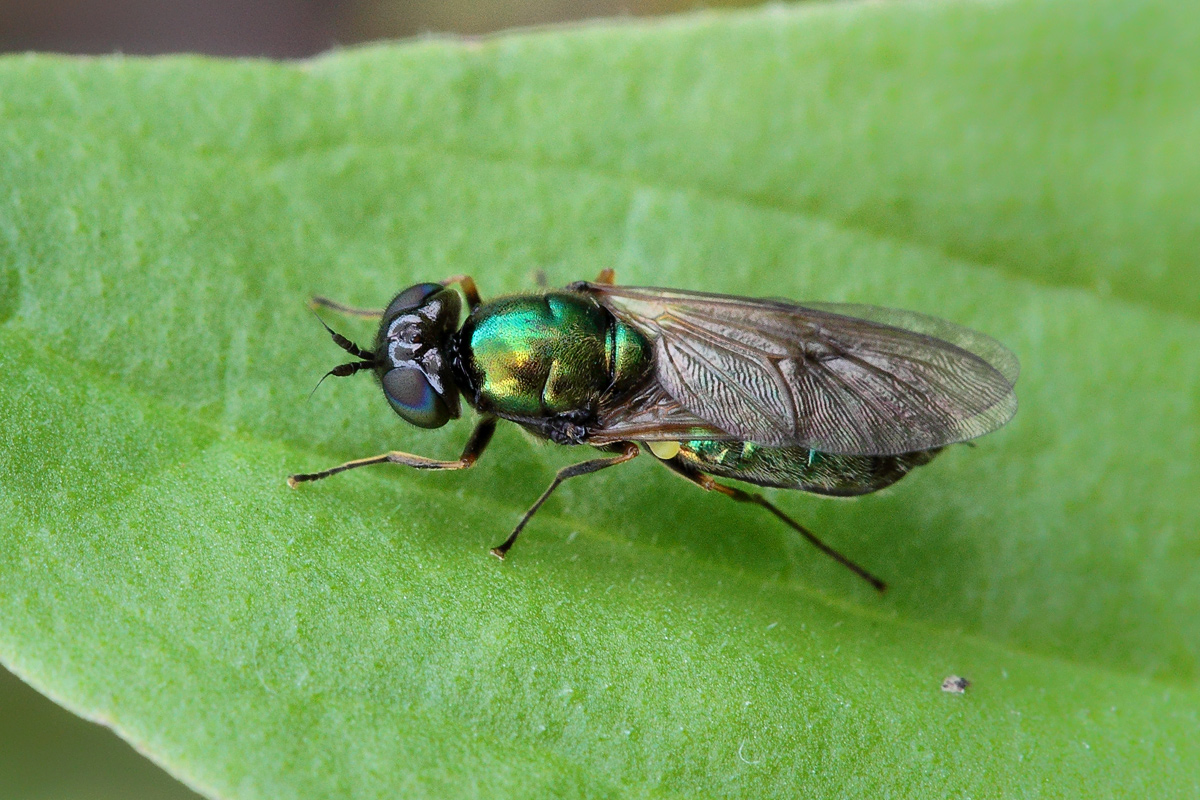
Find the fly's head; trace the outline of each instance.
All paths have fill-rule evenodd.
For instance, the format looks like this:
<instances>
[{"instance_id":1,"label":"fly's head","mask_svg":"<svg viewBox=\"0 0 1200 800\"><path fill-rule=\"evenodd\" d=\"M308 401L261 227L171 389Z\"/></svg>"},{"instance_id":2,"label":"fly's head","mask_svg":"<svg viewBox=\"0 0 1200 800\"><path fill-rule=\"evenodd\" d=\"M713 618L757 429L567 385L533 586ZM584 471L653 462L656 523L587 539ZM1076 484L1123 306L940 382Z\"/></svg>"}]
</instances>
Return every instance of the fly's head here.
<instances>
[{"instance_id":1,"label":"fly's head","mask_svg":"<svg viewBox=\"0 0 1200 800\"><path fill-rule=\"evenodd\" d=\"M452 376L448 345L459 324L461 300L455 291L437 283L421 283L404 290L393 299L382 316L374 353L375 367L387 399L397 413L408 422L422 428L437 428L460 416L460 394Z\"/></svg>"}]
</instances>

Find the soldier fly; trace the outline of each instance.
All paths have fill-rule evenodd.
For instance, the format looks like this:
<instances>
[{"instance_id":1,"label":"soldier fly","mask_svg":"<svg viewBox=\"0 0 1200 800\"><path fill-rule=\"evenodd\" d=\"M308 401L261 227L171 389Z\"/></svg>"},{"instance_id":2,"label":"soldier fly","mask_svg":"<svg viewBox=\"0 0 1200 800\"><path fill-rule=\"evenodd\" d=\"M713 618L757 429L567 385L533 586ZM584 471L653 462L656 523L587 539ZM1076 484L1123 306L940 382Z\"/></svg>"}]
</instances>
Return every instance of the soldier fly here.
<instances>
[{"instance_id":1,"label":"soldier fly","mask_svg":"<svg viewBox=\"0 0 1200 800\"><path fill-rule=\"evenodd\" d=\"M287 479L290 486L373 464L391 463L436 471L473 467L490 442L498 420L512 421L536 436L562 445L590 445L610 455L564 467L493 553L502 560L534 514L563 481L630 461L645 450L676 474L707 490L762 507L882 592L885 583L831 547L762 496L719 482L716 477L831 496L855 496L883 489L934 458L946 446L976 438L1003 426L1016 412L1017 359L1007 348L983 334L918 313L861 305L792 302L613 284L613 271L605 270L594 282L575 282L564 288L482 301L472 278L462 275L405 289L381 312L364 311L315 297L313 306L381 319L373 350L360 347L326 326L335 343L359 360L333 368L326 377L374 371L393 410L409 424L434 429L461 415L461 398L479 414L479 421L457 461L441 461L395 451ZM460 326L462 300L454 284L466 299L468 314Z\"/></svg>"}]
</instances>

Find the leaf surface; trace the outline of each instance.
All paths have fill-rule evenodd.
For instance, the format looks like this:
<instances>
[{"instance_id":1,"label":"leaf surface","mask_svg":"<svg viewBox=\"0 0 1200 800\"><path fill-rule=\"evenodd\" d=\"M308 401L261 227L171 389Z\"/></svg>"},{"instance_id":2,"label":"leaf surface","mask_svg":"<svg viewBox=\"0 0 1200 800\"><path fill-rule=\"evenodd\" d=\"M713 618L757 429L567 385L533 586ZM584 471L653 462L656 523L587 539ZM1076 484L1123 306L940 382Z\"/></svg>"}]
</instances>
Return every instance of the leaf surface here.
<instances>
[{"instance_id":1,"label":"leaf surface","mask_svg":"<svg viewBox=\"0 0 1200 800\"><path fill-rule=\"evenodd\" d=\"M1200 184L1197 13L1183 4L1104 1L817 5L505 36L476 42L426 41L341 52L307 63L9 57L0 60L0 618L0 660L78 714L106 723L173 773L211 797L584 796L1184 796L1200 792L1200 492L1200 326L1195 217ZM560 467L584 456L503 429L477 469L456 475L366 469L290 492L283 477L394 448L453 458L469 432L468 420L428 433L403 426L366 378L310 387L340 356L303 305L312 293L375 307L409 284L468 272L487 296L532 288L539 269L558 285L607 268L626 283L905 307L978 328L1009 344L1023 360L1016 420L972 449L956 447L888 492L847 503L776 493L783 507L892 583L882 599L759 512L696 491L646 459L569 484L541 512L505 564L487 555ZM973 680L965 696L938 690L950 673ZM350 320L338 325L361 342L371 328Z\"/></svg>"}]
</instances>

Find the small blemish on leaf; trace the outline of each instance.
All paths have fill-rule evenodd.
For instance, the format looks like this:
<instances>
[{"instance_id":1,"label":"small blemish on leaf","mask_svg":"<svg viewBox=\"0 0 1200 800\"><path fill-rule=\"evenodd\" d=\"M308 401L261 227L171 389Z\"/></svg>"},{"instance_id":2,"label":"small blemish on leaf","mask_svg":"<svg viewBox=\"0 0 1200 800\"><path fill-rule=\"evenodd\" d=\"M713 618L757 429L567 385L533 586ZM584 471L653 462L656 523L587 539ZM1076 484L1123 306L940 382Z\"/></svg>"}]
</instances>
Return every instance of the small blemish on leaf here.
<instances>
[{"instance_id":1,"label":"small blemish on leaf","mask_svg":"<svg viewBox=\"0 0 1200 800\"><path fill-rule=\"evenodd\" d=\"M747 754L747 740L744 739L740 742L737 754L739 760L748 765L754 766L762 763L762 759L751 759Z\"/></svg>"},{"instance_id":2,"label":"small blemish on leaf","mask_svg":"<svg viewBox=\"0 0 1200 800\"><path fill-rule=\"evenodd\" d=\"M941 689L945 692L959 694L964 693L971 683L968 679L955 675L950 675L944 679L941 685Z\"/></svg>"}]
</instances>

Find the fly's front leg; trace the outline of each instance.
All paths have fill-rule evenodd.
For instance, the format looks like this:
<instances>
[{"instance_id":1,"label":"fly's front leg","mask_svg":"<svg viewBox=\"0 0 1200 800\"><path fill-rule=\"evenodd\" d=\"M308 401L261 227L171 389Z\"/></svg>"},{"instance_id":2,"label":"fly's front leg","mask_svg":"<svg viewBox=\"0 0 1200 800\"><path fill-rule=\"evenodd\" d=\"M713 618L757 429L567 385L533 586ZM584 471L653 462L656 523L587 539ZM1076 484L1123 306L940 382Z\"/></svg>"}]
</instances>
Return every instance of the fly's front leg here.
<instances>
[{"instance_id":1,"label":"fly's front leg","mask_svg":"<svg viewBox=\"0 0 1200 800\"><path fill-rule=\"evenodd\" d=\"M383 313L383 309L366 309L347 305L323 296L313 296L309 302L309 307L314 310L322 308L328 309L342 314L364 318L379 319ZM456 283L460 285L468 302L468 306L472 310L480 304L481 300L475 283L471 277L466 275L454 275L440 282L444 287Z\"/></svg>"},{"instance_id":2,"label":"fly's front leg","mask_svg":"<svg viewBox=\"0 0 1200 800\"><path fill-rule=\"evenodd\" d=\"M560 470L550 485L527 511L516 527L505 541L490 552L502 560L513 545L523 529L541 506L558 487L561 483L570 478L591 473L629 461L640 453L635 443L622 443L604 449L618 450L620 454L614 457L591 460L566 467Z\"/></svg>"},{"instance_id":3,"label":"fly's front leg","mask_svg":"<svg viewBox=\"0 0 1200 800\"><path fill-rule=\"evenodd\" d=\"M472 311L481 304L481 300L478 290L474 281L470 276L460 274L452 276L440 282L444 286L450 286L451 284L458 283L464 294L467 300L468 305L468 309Z\"/></svg>"},{"instance_id":4,"label":"fly's front leg","mask_svg":"<svg viewBox=\"0 0 1200 800\"><path fill-rule=\"evenodd\" d=\"M395 451L372 457L351 461L317 473L292 475L287 478L288 485L294 488L298 483L322 479L352 469L376 464L391 463L409 466L417 469L438 470L457 470L470 468L474 465L489 443L495 430L496 422L495 418L485 418L479 422L467 443L459 459L454 461L439 461L416 455Z\"/></svg>"},{"instance_id":5,"label":"fly's front leg","mask_svg":"<svg viewBox=\"0 0 1200 800\"><path fill-rule=\"evenodd\" d=\"M886 583L824 542L806 528L794 520L759 494L753 494L718 482L708 475L687 467L673 458L660 461L678 474L708 491L716 491L736 501L756 504L766 509L780 520L799 533L818 549L866 581L874 588L880 592L886 591Z\"/></svg>"},{"instance_id":6,"label":"fly's front leg","mask_svg":"<svg viewBox=\"0 0 1200 800\"><path fill-rule=\"evenodd\" d=\"M384 309L365 309L346 305L322 296L313 296L309 302L309 307L313 310L324 308L346 315L374 319L381 318Z\"/></svg>"}]
</instances>

